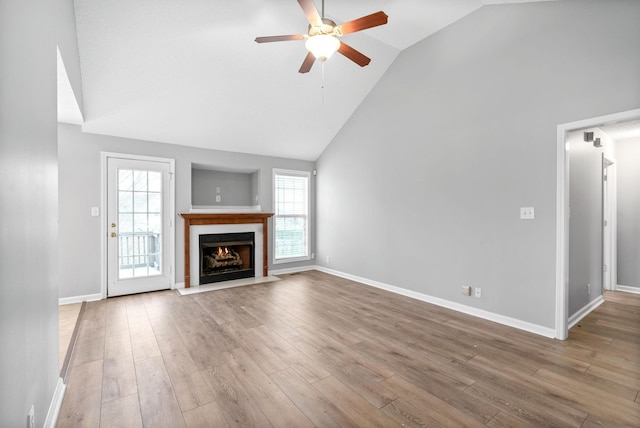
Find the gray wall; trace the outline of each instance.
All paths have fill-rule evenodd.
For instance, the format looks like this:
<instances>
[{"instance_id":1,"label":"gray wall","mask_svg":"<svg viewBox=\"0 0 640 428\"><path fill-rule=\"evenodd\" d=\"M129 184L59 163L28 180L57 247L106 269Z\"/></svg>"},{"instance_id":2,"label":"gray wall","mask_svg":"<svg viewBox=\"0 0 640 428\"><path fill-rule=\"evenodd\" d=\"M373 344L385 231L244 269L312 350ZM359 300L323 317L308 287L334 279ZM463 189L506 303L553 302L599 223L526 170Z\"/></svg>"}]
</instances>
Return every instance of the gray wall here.
<instances>
[{"instance_id":1,"label":"gray wall","mask_svg":"<svg viewBox=\"0 0 640 428\"><path fill-rule=\"evenodd\" d=\"M81 113L84 115L83 106L82 85L78 45L76 28L74 4L73 0L61 0L57 1L58 14L60 18L58 23L57 42L65 67L69 80Z\"/></svg>"},{"instance_id":2,"label":"gray wall","mask_svg":"<svg viewBox=\"0 0 640 428\"><path fill-rule=\"evenodd\" d=\"M78 125L59 124L58 129L59 148L60 258L61 279L59 297L64 298L100 293L100 249L100 222L104 217L90 217L90 206L100 206L100 155L102 151L171 158L176 160L176 214L190 211L191 205L191 167L194 162L213 166L222 165L230 169L259 170L260 204L263 211L272 212L273 205L272 184L272 168L280 168L310 171L315 167L313 162L286 159L226 152L92 134L82 133ZM184 282L183 218L176 216L176 282ZM277 265L278 269L308 265L310 261L285 265ZM312 219L311 240L311 251L314 251L315 231ZM315 192L315 184L312 180L312 192ZM312 204L311 213L316 212ZM270 236L273 231L270 223Z\"/></svg>"},{"instance_id":3,"label":"gray wall","mask_svg":"<svg viewBox=\"0 0 640 428\"><path fill-rule=\"evenodd\" d=\"M254 198L259 195L256 183L257 173L242 173L214 170L199 169L193 168L191 180L192 192L192 205L197 206L250 206L259 205ZM220 195L220 202L216 202L216 195ZM217 191L219 187L220 192Z\"/></svg>"},{"instance_id":4,"label":"gray wall","mask_svg":"<svg viewBox=\"0 0 640 428\"><path fill-rule=\"evenodd\" d=\"M57 210L56 87L56 1L0 1L0 278L0 407L0 427L25 427L30 406L35 405L36 426L43 426L59 375L58 359L57 250Z\"/></svg>"},{"instance_id":5,"label":"gray wall","mask_svg":"<svg viewBox=\"0 0 640 428\"><path fill-rule=\"evenodd\" d=\"M616 142L617 190L617 263L618 284L627 286L640 288L640 140L625 140Z\"/></svg>"},{"instance_id":6,"label":"gray wall","mask_svg":"<svg viewBox=\"0 0 640 428\"><path fill-rule=\"evenodd\" d=\"M333 269L551 328L555 327L556 211L556 125L640 107L640 25L640 1L591 1L587 0L486 6L403 52L318 160L317 198L318 262ZM459 288L464 284L483 288L483 299L462 296ZM519 207L535 206L536 220L519 220ZM388 254L394 254L394 264L388 263Z\"/></svg>"},{"instance_id":7,"label":"gray wall","mask_svg":"<svg viewBox=\"0 0 640 428\"><path fill-rule=\"evenodd\" d=\"M602 179L603 173L602 162L603 148L595 148L592 143L584 141L584 136L582 130L569 134L568 141L570 146L569 153L569 177L570 183L569 198L570 214L569 237L569 318L603 293L603 253L603 184ZM604 138L600 130L590 129L596 137ZM587 284L592 285L588 294Z\"/></svg>"}]
</instances>

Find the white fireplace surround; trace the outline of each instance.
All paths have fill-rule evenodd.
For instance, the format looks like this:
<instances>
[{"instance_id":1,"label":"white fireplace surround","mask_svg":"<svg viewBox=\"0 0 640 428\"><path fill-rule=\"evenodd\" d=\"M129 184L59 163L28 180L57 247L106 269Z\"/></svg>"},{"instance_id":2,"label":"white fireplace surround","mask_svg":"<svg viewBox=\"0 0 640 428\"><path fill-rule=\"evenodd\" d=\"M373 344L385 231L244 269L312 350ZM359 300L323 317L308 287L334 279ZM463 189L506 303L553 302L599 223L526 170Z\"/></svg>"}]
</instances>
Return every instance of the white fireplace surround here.
<instances>
[{"instance_id":1,"label":"white fireplace surround","mask_svg":"<svg viewBox=\"0 0 640 428\"><path fill-rule=\"evenodd\" d=\"M192 225L189 232L191 261L190 266L190 287L199 287L200 268L199 245L199 236L207 234L236 233L255 232L254 255L254 266L255 278L263 277L263 228L262 224L211 224L209 225Z\"/></svg>"}]
</instances>

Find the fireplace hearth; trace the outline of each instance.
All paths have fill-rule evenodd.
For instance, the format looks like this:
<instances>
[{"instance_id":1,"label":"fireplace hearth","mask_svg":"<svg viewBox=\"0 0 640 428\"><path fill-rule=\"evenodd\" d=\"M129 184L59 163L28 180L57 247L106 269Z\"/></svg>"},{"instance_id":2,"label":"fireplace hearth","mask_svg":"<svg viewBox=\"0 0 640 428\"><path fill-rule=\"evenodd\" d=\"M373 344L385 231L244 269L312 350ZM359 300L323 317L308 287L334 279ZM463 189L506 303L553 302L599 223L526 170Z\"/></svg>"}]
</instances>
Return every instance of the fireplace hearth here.
<instances>
[{"instance_id":1,"label":"fireplace hearth","mask_svg":"<svg viewBox=\"0 0 640 428\"><path fill-rule=\"evenodd\" d=\"M241 233L200 234L199 239L199 249L200 261L199 284L206 284L237 279L255 277L255 253L254 249L255 243L255 232L244 232Z\"/></svg>"}]
</instances>

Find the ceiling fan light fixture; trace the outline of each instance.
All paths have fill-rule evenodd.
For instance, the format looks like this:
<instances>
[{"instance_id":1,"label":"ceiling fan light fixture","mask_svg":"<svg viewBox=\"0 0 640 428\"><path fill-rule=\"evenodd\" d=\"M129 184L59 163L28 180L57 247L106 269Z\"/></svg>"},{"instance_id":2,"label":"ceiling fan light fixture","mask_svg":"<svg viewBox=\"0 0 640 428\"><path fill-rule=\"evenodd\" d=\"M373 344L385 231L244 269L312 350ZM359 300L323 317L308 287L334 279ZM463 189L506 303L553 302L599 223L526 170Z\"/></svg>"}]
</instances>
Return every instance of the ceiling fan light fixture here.
<instances>
[{"instance_id":1,"label":"ceiling fan light fixture","mask_svg":"<svg viewBox=\"0 0 640 428\"><path fill-rule=\"evenodd\" d=\"M306 49L314 55L317 60L325 61L331 57L340 47L340 42L334 35L326 34L318 34L307 38L305 45Z\"/></svg>"}]
</instances>

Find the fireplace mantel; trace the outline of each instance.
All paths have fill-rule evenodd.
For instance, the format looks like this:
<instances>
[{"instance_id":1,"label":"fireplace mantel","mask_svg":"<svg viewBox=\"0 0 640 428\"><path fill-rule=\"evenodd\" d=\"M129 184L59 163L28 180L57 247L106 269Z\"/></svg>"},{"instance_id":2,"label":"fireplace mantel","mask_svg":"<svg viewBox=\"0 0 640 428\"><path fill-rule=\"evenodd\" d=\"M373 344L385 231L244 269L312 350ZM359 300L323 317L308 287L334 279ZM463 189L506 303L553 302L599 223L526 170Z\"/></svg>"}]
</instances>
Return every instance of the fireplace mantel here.
<instances>
[{"instance_id":1,"label":"fireplace mantel","mask_svg":"<svg viewBox=\"0 0 640 428\"><path fill-rule=\"evenodd\" d=\"M184 269L185 287L189 288L191 283L190 262L190 227L200 225L225 224L262 224L263 236L263 276L268 276L268 219L274 215L273 213L181 213L180 215L184 220L184 261L185 265Z\"/></svg>"}]
</instances>

